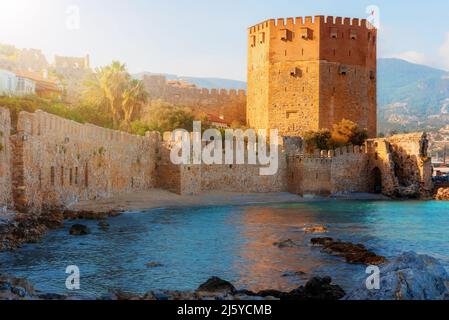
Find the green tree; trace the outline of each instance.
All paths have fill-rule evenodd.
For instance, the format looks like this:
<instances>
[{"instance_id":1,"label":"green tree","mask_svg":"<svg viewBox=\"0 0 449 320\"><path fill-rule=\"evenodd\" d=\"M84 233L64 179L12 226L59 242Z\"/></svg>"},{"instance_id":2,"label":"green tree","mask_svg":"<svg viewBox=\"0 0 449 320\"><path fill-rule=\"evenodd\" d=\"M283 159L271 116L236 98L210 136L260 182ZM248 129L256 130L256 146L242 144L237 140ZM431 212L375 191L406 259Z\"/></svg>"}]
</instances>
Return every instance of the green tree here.
<instances>
[{"instance_id":1,"label":"green tree","mask_svg":"<svg viewBox=\"0 0 449 320\"><path fill-rule=\"evenodd\" d=\"M86 83L87 89L84 94L86 103L92 103L101 107L106 107L112 116L113 129L122 128L130 130L132 121L137 115L141 108L147 101L147 95L141 81L132 79L130 74L127 72L126 65L114 60L112 64L104 67L97 68L96 71Z\"/></svg>"},{"instance_id":2,"label":"green tree","mask_svg":"<svg viewBox=\"0 0 449 320\"><path fill-rule=\"evenodd\" d=\"M315 149L324 150L328 150L329 148L329 142L331 138L331 133L330 131L326 129L321 129L323 130L316 131L312 131L306 132L304 136L304 140L306 148L307 153L313 153Z\"/></svg>"}]
</instances>

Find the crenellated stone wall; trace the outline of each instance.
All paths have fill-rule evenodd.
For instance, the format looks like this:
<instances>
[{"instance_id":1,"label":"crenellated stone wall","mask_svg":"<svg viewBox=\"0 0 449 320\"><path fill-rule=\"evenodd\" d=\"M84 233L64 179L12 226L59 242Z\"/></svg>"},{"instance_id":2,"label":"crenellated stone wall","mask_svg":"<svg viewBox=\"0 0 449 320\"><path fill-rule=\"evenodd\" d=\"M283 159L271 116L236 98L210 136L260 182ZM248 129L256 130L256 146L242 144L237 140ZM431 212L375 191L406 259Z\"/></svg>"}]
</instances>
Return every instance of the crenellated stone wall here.
<instances>
[{"instance_id":1,"label":"crenellated stone wall","mask_svg":"<svg viewBox=\"0 0 449 320\"><path fill-rule=\"evenodd\" d=\"M12 187L11 178L11 155L10 134L11 126L10 115L9 110L0 107L0 214L8 208L12 206Z\"/></svg>"},{"instance_id":2,"label":"crenellated stone wall","mask_svg":"<svg viewBox=\"0 0 449 320\"><path fill-rule=\"evenodd\" d=\"M152 100L161 100L172 104L191 108L194 113L198 115L204 113L211 114L221 118L229 124L236 121L242 124L246 124L246 95L244 90L236 90L214 89L210 90L205 88L187 87L182 87L168 84L165 76L155 75L147 75L143 77L143 82Z\"/></svg>"},{"instance_id":3,"label":"crenellated stone wall","mask_svg":"<svg viewBox=\"0 0 449 320\"><path fill-rule=\"evenodd\" d=\"M155 186L156 182L156 176L155 171L160 138L159 134L151 133L144 137L130 135L126 133L98 127L88 124L81 124L39 111L33 114L24 112L20 112L17 128L17 133L14 137L15 150L14 154L13 185L15 207L22 211L37 212L46 207L64 207L81 200L109 197L113 194L147 190Z\"/></svg>"},{"instance_id":4,"label":"crenellated stone wall","mask_svg":"<svg viewBox=\"0 0 449 320\"><path fill-rule=\"evenodd\" d=\"M433 188L431 162L427 155L426 136L424 133L394 136L387 139L369 139L363 147L350 146L328 151L317 151L312 155L305 154L301 148L289 153L288 162L288 188L290 192L298 194L329 194L355 192L380 193L394 197L417 197L429 195Z\"/></svg>"},{"instance_id":5,"label":"crenellated stone wall","mask_svg":"<svg viewBox=\"0 0 449 320\"><path fill-rule=\"evenodd\" d=\"M263 166L260 164L232 164L208 165L204 164L198 165L173 165L170 160L170 151L174 142L171 139L171 132L164 133L164 143L160 153L160 160L158 164L158 187L165 189L184 195L198 195L204 192L211 191L223 191L247 193L256 193L287 192L287 168L286 155L282 147L279 151L278 165L279 169L275 175L262 176L259 171ZM226 154L223 153L222 160Z\"/></svg>"}]
</instances>

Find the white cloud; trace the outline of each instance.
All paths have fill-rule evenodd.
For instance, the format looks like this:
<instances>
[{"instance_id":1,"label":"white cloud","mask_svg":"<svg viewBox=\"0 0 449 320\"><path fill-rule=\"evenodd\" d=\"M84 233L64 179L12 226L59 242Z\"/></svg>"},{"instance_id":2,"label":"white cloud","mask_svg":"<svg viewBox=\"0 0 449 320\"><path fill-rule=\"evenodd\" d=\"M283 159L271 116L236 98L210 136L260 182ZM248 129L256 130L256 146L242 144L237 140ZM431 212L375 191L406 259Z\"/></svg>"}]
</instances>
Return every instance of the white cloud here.
<instances>
[{"instance_id":1,"label":"white cloud","mask_svg":"<svg viewBox=\"0 0 449 320\"><path fill-rule=\"evenodd\" d=\"M449 31L446 36L445 42L443 44L440 48L439 51L439 53L441 60L442 67L446 70L449 70Z\"/></svg>"},{"instance_id":2,"label":"white cloud","mask_svg":"<svg viewBox=\"0 0 449 320\"><path fill-rule=\"evenodd\" d=\"M427 57L422 53L415 51L405 51L407 52L398 53L387 56L390 58L396 58L408 61L409 62L417 64L422 64L426 65L427 64L431 64Z\"/></svg>"}]
</instances>

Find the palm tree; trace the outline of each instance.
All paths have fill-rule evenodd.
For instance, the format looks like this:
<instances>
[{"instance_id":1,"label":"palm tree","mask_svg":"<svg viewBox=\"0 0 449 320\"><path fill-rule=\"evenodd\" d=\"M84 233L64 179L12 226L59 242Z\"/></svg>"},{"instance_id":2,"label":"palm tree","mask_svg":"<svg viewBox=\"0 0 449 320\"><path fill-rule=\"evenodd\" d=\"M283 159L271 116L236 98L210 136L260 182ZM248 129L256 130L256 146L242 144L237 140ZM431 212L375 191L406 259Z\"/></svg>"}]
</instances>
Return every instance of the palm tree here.
<instances>
[{"instance_id":1,"label":"palm tree","mask_svg":"<svg viewBox=\"0 0 449 320\"><path fill-rule=\"evenodd\" d=\"M106 104L112 116L113 124L113 128L119 128L120 121L123 117L122 106L123 93L126 89L131 78L126 69L126 65L114 60L111 65L103 67L97 68L95 73L92 79L86 83L88 89L86 92L87 99L99 105Z\"/></svg>"},{"instance_id":2,"label":"palm tree","mask_svg":"<svg viewBox=\"0 0 449 320\"><path fill-rule=\"evenodd\" d=\"M143 106L147 102L148 96L147 92L146 92L142 81L136 80L130 80L128 87L123 94L122 106L123 118L122 126L124 130L130 130L131 121L135 118L136 114L140 113Z\"/></svg>"}]
</instances>

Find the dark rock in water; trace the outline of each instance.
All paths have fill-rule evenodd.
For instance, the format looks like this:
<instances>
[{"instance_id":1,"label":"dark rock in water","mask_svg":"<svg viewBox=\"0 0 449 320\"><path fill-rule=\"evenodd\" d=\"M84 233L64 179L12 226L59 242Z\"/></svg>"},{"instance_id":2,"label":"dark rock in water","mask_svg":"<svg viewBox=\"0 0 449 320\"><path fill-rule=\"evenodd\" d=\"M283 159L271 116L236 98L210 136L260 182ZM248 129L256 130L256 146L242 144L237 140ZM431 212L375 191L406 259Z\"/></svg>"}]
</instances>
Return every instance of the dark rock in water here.
<instances>
[{"instance_id":1,"label":"dark rock in water","mask_svg":"<svg viewBox=\"0 0 449 320\"><path fill-rule=\"evenodd\" d=\"M385 257L376 255L374 252L368 250L364 245L360 244L355 244L339 241L335 241L331 238L314 238L310 240L312 244L315 245L323 246L323 251L330 254L338 256L344 257L348 263L355 264L378 265L383 263L386 261Z\"/></svg>"},{"instance_id":2,"label":"dark rock in water","mask_svg":"<svg viewBox=\"0 0 449 320\"><path fill-rule=\"evenodd\" d=\"M307 234L316 233L316 234L323 233L327 233L328 231L328 229L326 227L322 226L308 226L310 227L306 227L302 230Z\"/></svg>"},{"instance_id":3,"label":"dark rock in water","mask_svg":"<svg viewBox=\"0 0 449 320\"><path fill-rule=\"evenodd\" d=\"M37 299L34 296L34 288L29 282L24 279L11 277L7 276L0 276L0 300L16 300L33 299Z\"/></svg>"},{"instance_id":4,"label":"dark rock in water","mask_svg":"<svg viewBox=\"0 0 449 320\"><path fill-rule=\"evenodd\" d=\"M110 225L105 221L100 221L98 224L99 228L103 230L105 230L109 229Z\"/></svg>"},{"instance_id":5,"label":"dark rock in water","mask_svg":"<svg viewBox=\"0 0 449 320\"><path fill-rule=\"evenodd\" d=\"M288 239L287 240L279 242L276 242L272 244L275 246L281 248L294 247L298 245L293 241L294 240Z\"/></svg>"},{"instance_id":6,"label":"dark rock in water","mask_svg":"<svg viewBox=\"0 0 449 320\"><path fill-rule=\"evenodd\" d=\"M336 285L332 285L332 279L329 277L320 278L316 277L310 280L305 286L303 292L306 300L338 300L342 299L345 295L344 290L340 286Z\"/></svg>"},{"instance_id":7,"label":"dark rock in water","mask_svg":"<svg viewBox=\"0 0 449 320\"><path fill-rule=\"evenodd\" d=\"M66 300L67 298L68 297L59 294L45 293L46 294L41 294L37 295L38 298L42 300L48 300L46 301L55 300Z\"/></svg>"},{"instance_id":8,"label":"dark rock in water","mask_svg":"<svg viewBox=\"0 0 449 320\"><path fill-rule=\"evenodd\" d=\"M347 300L449 300L449 275L441 263L437 260L426 255L419 255L412 252L408 252L385 264L380 267L380 290L368 290L365 284L349 293L344 299Z\"/></svg>"},{"instance_id":9,"label":"dark rock in water","mask_svg":"<svg viewBox=\"0 0 449 320\"><path fill-rule=\"evenodd\" d=\"M145 265L150 268L162 267L163 265L157 262L150 262Z\"/></svg>"},{"instance_id":10,"label":"dark rock in water","mask_svg":"<svg viewBox=\"0 0 449 320\"><path fill-rule=\"evenodd\" d=\"M318 300L338 300L342 299L345 295L344 290L340 286L332 284L332 279L329 277L320 278L316 277L308 281L306 285L293 290L287 293L274 290L266 290L258 292L256 296L266 297L271 296L277 298L281 300L297 300L301 301Z\"/></svg>"},{"instance_id":11,"label":"dark rock in water","mask_svg":"<svg viewBox=\"0 0 449 320\"><path fill-rule=\"evenodd\" d=\"M306 273L302 271L288 271L283 274L282 273L282 277L301 277L306 275Z\"/></svg>"},{"instance_id":12,"label":"dark rock in water","mask_svg":"<svg viewBox=\"0 0 449 320\"><path fill-rule=\"evenodd\" d=\"M218 293L227 293L231 294L235 292L236 290L234 286L229 282L221 279L217 277L212 277L204 283L198 287L197 292Z\"/></svg>"},{"instance_id":13,"label":"dark rock in water","mask_svg":"<svg viewBox=\"0 0 449 320\"><path fill-rule=\"evenodd\" d=\"M87 226L80 224L76 224L72 226L70 230L70 235L79 236L87 235L90 234L90 230Z\"/></svg>"}]
</instances>

